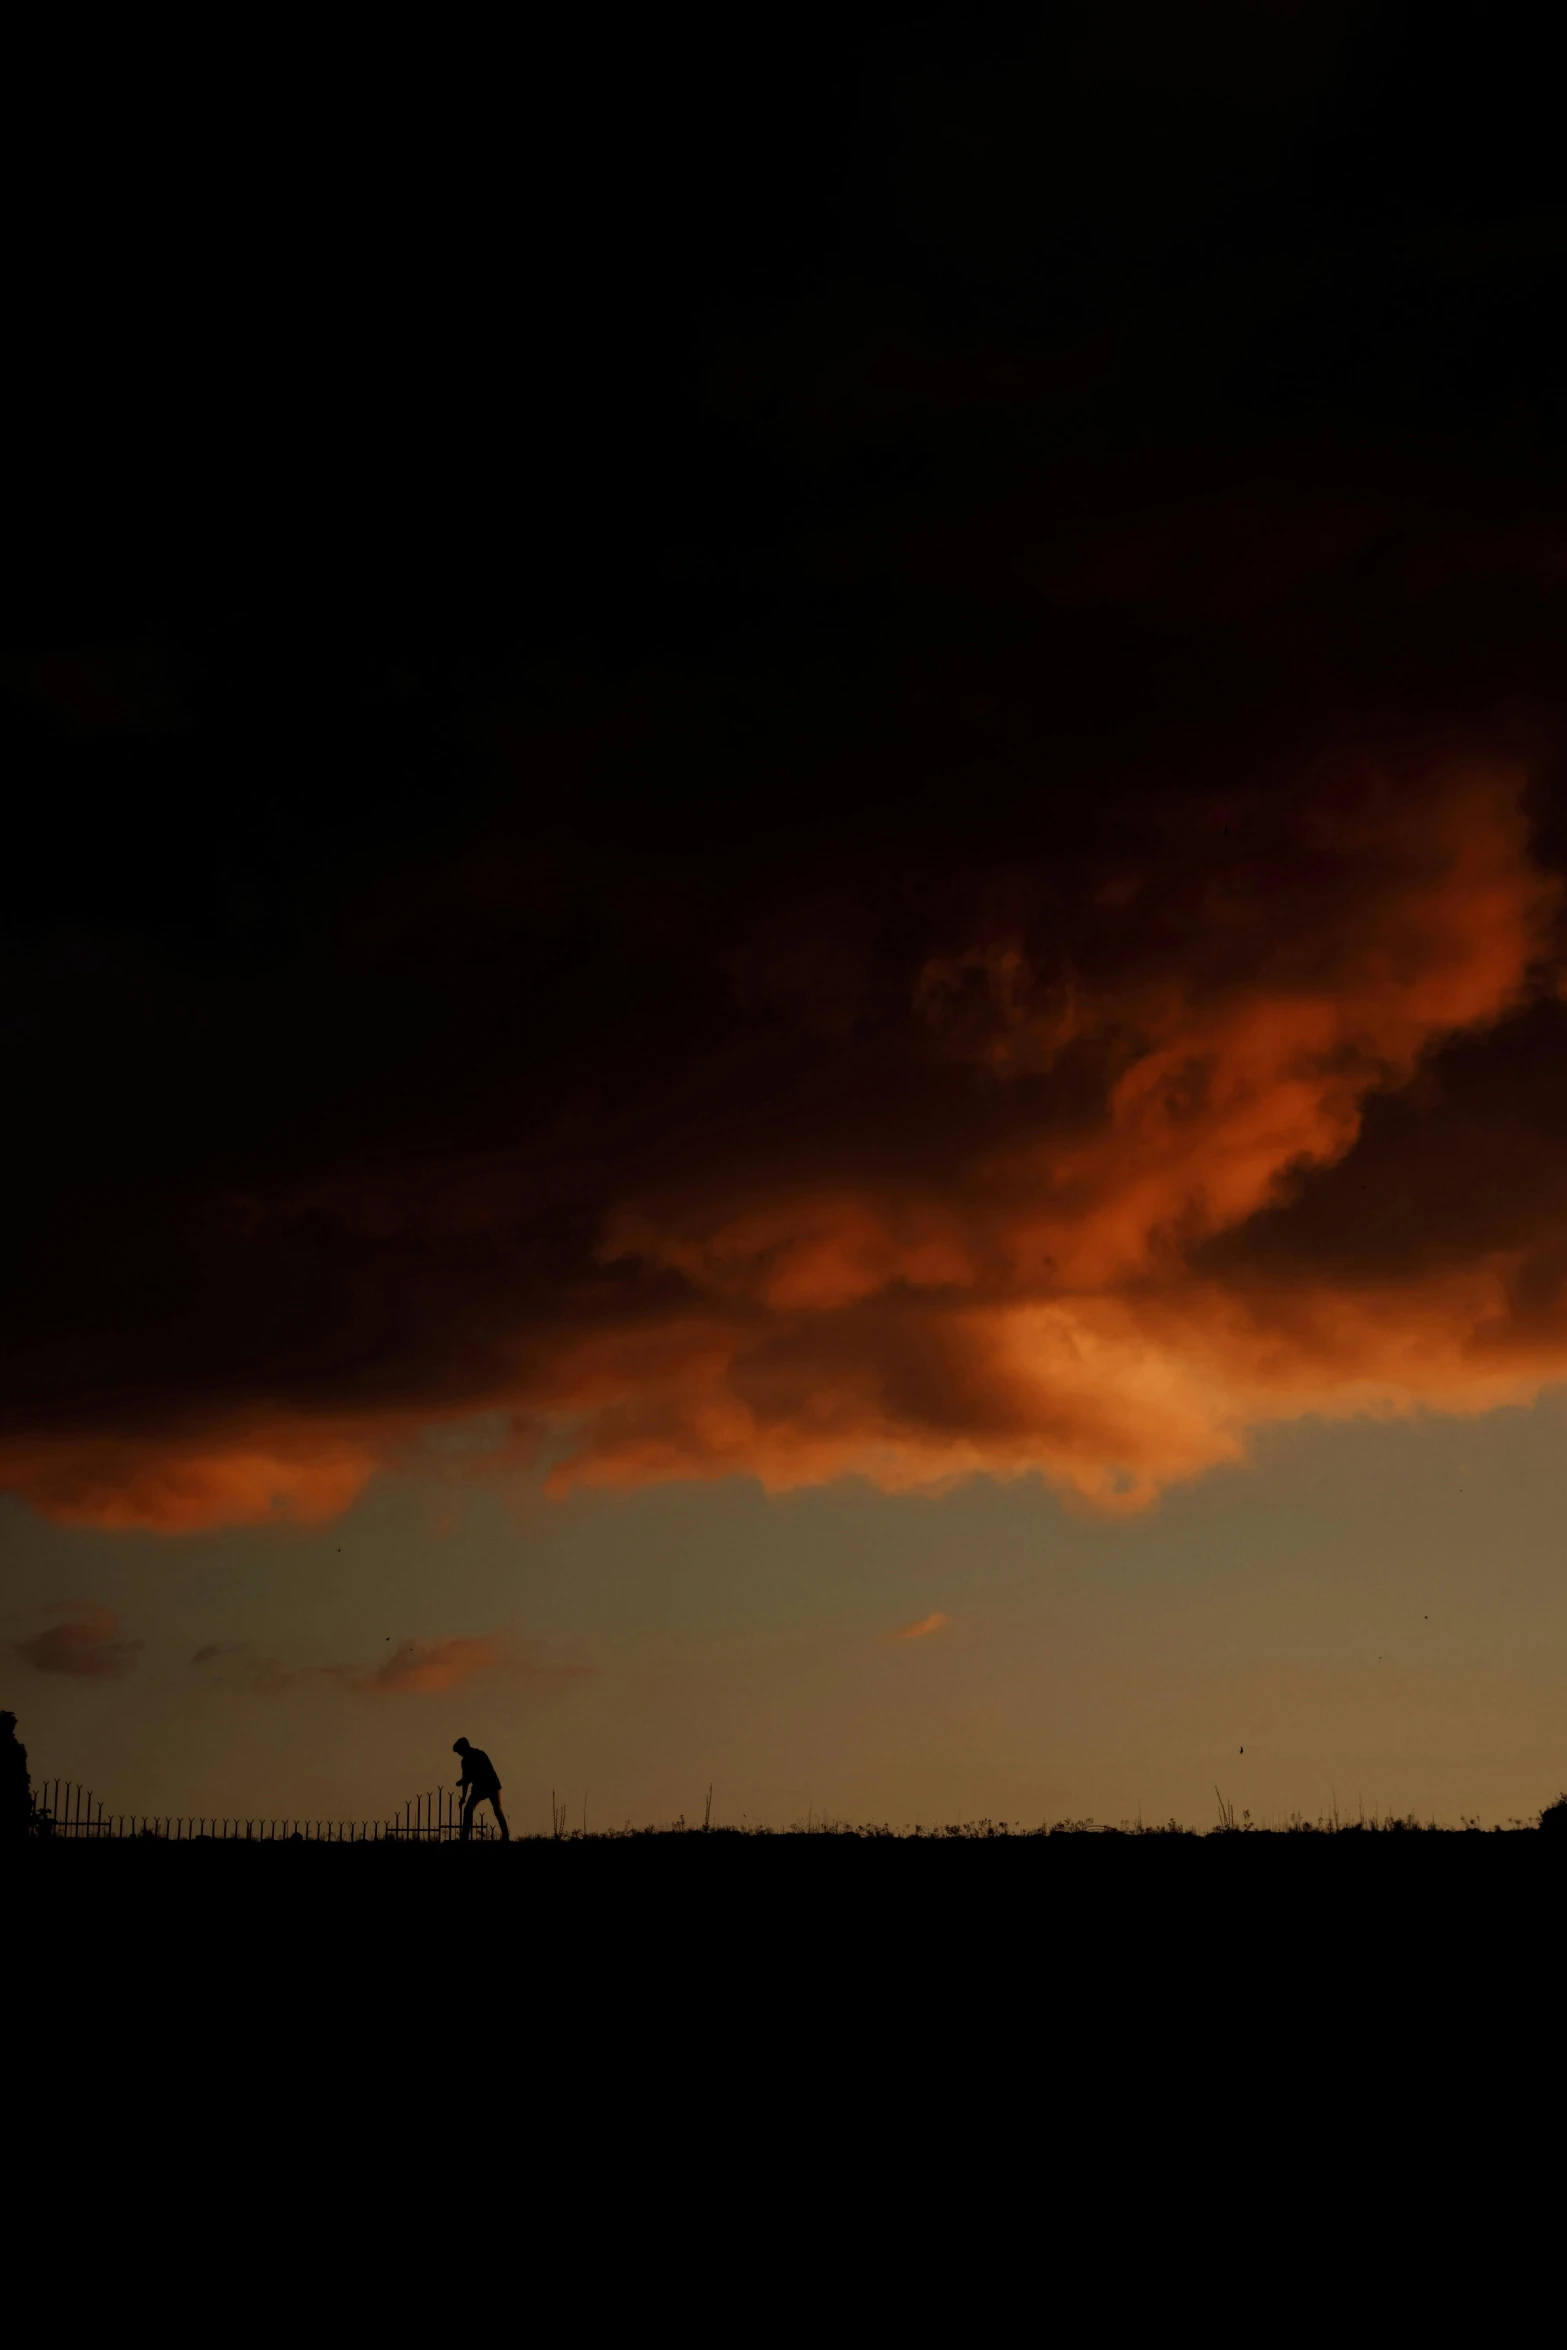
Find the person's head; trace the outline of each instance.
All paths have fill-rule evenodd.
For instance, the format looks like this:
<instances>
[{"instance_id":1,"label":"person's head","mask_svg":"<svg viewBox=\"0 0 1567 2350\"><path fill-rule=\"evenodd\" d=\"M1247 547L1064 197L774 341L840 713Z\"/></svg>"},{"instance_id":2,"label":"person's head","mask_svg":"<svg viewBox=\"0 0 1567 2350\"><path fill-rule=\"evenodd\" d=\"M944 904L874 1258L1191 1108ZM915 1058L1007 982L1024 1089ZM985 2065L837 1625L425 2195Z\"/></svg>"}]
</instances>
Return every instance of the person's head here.
<instances>
[{"instance_id":1,"label":"person's head","mask_svg":"<svg viewBox=\"0 0 1567 2350\"><path fill-rule=\"evenodd\" d=\"M461 1737L454 1743L452 1751L458 1754L466 1754L469 1750L469 1742L465 1737Z\"/></svg>"},{"instance_id":2,"label":"person's head","mask_svg":"<svg viewBox=\"0 0 1567 2350\"><path fill-rule=\"evenodd\" d=\"M0 1736L14 1734L17 1718L14 1712L7 1710L0 1710Z\"/></svg>"}]
</instances>

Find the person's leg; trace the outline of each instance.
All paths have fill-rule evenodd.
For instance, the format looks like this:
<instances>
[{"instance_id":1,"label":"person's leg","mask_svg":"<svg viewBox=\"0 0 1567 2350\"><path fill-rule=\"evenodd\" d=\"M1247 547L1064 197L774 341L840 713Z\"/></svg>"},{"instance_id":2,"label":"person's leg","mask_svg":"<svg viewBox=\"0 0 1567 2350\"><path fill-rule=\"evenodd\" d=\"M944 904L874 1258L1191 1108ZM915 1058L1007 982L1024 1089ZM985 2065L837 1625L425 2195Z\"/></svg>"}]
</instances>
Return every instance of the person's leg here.
<instances>
[{"instance_id":1,"label":"person's leg","mask_svg":"<svg viewBox=\"0 0 1567 2350\"><path fill-rule=\"evenodd\" d=\"M476 1790L470 1787L465 1793L461 1814L460 1829L460 1841L469 1841L477 1798Z\"/></svg>"},{"instance_id":2,"label":"person's leg","mask_svg":"<svg viewBox=\"0 0 1567 2350\"><path fill-rule=\"evenodd\" d=\"M509 1828L502 1808L499 1791L495 1791L491 1798L492 1810L499 1827L502 1840L509 1841Z\"/></svg>"}]
</instances>

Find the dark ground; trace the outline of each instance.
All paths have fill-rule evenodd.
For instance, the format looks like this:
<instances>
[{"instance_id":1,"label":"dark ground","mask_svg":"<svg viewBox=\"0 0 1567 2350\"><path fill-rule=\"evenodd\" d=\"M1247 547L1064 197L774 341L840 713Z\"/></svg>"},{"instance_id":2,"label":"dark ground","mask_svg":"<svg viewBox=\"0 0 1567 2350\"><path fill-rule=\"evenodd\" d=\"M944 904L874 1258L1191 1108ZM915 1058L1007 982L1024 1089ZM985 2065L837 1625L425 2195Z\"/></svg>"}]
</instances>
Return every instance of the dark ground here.
<instances>
[{"instance_id":1,"label":"dark ground","mask_svg":"<svg viewBox=\"0 0 1567 2350\"><path fill-rule=\"evenodd\" d=\"M1282 2257L1293 2304L1319 2269L1291 2252L1354 2226L1385 2246L1418 2226L1425 2274L1489 2235L1498 2199L1522 2226L1543 2186L1538 2120L1552 2098L1567 1862L1551 1837L1521 1833L874 1841L714 1834L471 1848L30 1846L0 1873L9 2002L6 2132L28 2175L115 2215L145 2207L143 2255L192 2290L210 2256L223 2295L252 2236L266 2249L254 2290L330 2275L351 2299L445 2294L456 2262L482 2300L497 2261L524 2266L546 2302L673 2290L718 2321L741 2294L836 2294L849 2260L919 2270L983 2300L1023 2263L1038 2291L1115 2307L1157 2268L1173 2293L1194 2259L1210 2271L1203 2290L1251 2303L1255 2263Z\"/></svg>"},{"instance_id":2,"label":"dark ground","mask_svg":"<svg viewBox=\"0 0 1567 2350\"><path fill-rule=\"evenodd\" d=\"M109 1844L26 1848L4 1872L13 1935L83 1997L127 1967L190 1989L193 1945L202 1978L242 1982L265 1999L326 1966L365 2000L421 1995L412 1984L558 1981L574 2000L617 1984L615 1998L723 2000L760 1985L847 1986L869 1971L890 1986L926 1975L1056 1978L1096 1997L1115 1976L1153 1984L1191 1967L1347 1974L1368 1994L1389 1968L1526 1962L1531 1953L1559 1950L1567 1914L1567 1853L1536 1831L1359 1833L1332 1835L1080 1835L865 1839L833 1834L757 1837L715 1831L468 1847Z\"/></svg>"}]
</instances>

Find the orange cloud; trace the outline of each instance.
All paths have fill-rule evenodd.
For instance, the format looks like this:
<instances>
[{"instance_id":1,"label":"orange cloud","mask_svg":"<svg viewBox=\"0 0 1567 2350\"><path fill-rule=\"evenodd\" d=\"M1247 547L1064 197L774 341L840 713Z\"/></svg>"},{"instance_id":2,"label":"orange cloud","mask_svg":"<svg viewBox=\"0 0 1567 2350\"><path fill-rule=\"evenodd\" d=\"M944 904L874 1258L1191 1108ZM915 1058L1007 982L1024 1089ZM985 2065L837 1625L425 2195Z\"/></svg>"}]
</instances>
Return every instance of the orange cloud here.
<instances>
[{"instance_id":1,"label":"orange cloud","mask_svg":"<svg viewBox=\"0 0 1567 2350\"><path fill-rule=\"evenodd\" d=\"M1413 759L1352 762L1274 794L1182 801L1083 869L1069 905L1033 870L984 880L932 911L928 934L873 1020L858 1002L834 1025L805 984L813 913L792 958L781 913L746 984L780 1007L767 1050L791 1055L789 1080L723 1065L685 1128L661 1096L624 1121L631 1142L601 1162L592 1125L551 1144L328 1175L228 1218L245 1271L311 1244L322 1286L352 1276L321 1345L368 1311L376 1343L355 1342L385 1400L342 1409L182 1404L181 1426L150 1437L47 1426L0 1453L0 1478L37 1507L75 1524L163 1529L328 1519L412 1446L419 1423L454 1432L425 1463L449 1479L547 1450L553 1490L747 1474L776 1491L854 1473L891 1490L934 1489L971 1475L1038 1475L1086 1505L1124 1511L1244 1451L1252 1429L1293 1415L1488 1410L1567 1376L1567 1138L1551 1125L1553 1043L1508 1056L1506 1038L1551 1017L1562 883L1536 860L1519 769ZM506 1662L493 1641L409 1643L354 1685L378 1692L440 1690ZM826 968L846 990L862 986L838 916ZM560 1244L557 1192L585 1196ZM455 1435L483 1413L496 1423L478 1447Z\"/></svg>"},{"instance_id":2,"label":"orange cloud","mask_svg":"<svg viewBox=\"0 0 1567 2350\"><path fill-rule=\"evenodd\" d=\"M369 1694L437 1693L452 1689L478 1673L506 1668L510 1658L504 1646L492 1638L478 1637L427 1641L407 1640L395 1647L389 1657L371 1672L351 1678L351 1685Z\"/></svg>"},{"instance_id":3,"label":"orange cloud","mask_svg":"<svg viewBox=\"0 0 1567 2350\"><path fill-rule=\"evenodd\" d=\"M190 1662L204 1677L229 1689L260 1696L275 1696L302 1684L327 1682L346 1692L366 1695L443 1693L483 1673L499 1673L538 1681L578 1678L586 1668L547 1660L534 1644L520 1643L505 1631L483 1636L401 1641L375 1666L289 1664L254 1651L246 1643L207 1644L197 1649Z\"/></svg>"},{"instance_id":4,"label":"orange cloud","mask_svg":"<svg viewBox=\"0 0 1567 2350\"><path fill-rule=\"evenodd\" d=\"M73 1677L98 1679L123 1677L145 1647L143 1641L121 1637L117 1612L110 1608L78 1602L64 1602L47 1611L62 1619L31 1636L11 1642L12 1653L39 1671Z\"/></svg>"},{"instance_id":5,"label":"orange cloud","mask_svg":"<svg viewBox=\"0 0 1567 2350\"><path fill-rule=\"evenodd\" d=\"M484 1672L530 1677L576 1677L583 1668L543 1664L530 1649L520 1646L504 1633L485 1636L422 1640L410 1639L399 1643L385 1660L365 1674L341 1670L338 1675L345 1686L367 1694L430 1694L448 1691Z\"/></svg>"},{"instance_id":6,"label":"orange cloud","mask_svg":"<svg viewBox=\"0 0 1567 2350\"><path fill-rule=\"evenodd\" d=\"M1088 965L1069 983L1036 972L1020 944L964 951L921 972L914 1005L944 1054L981 1064L993 1086L970 1151L958 1136L939 1177L896 1171L857 1191L808 1187L743 1204L690 1192L617 1210L603 1246L681 1275L702 1305L672 1322L585 1340L550 1364L551 1403L579 1432L555 1487L749 1471L776 1489L855 1471L891 1489L1034 1471L1101 1507L1142 1507L1165 1484L1241 1454L1250 1427L1295 1414L1491 1409L1567 1374L1567 1323L1508 1338L1507 1286L1518 1251L1486 1250L1403 1279L1375 1269L1315 1277L1305 1299L1238 1263L1224 1277L1203 1259L1216 1243L1277 1210L1356 1149L1368 1100L1408 1088L1435 1047L1501 1020L1525 1002L1561 902L1560 886L1531 862L1517 776L1468 771L1411 796L1374 777L1335 806L1309 805L1270 860L1216 870L1175 905L1157 864L1115 904L1142 924L1154 950L1098 977ZM1016 1106L997 1120L996 1087Z\"/></svg>"},{"instance_id":7,"label":"orange cloud","mask_svg":"<svg viewBox=\"0 0 1567 2350\"><path fill-rule=\"evenodd\" d=\"M900 1627L892 1636L897 1641L910 1641L925 1637L946 1628L950 1619L942 1612L933 1612L924 1617Z\"/></svg>"},{"instance_id":8,"label":"orange cloud","mask_svg":"<svg viewBox=\"0 0 1567 2350\"><path fill-rule=\"evenodd\" d=\"M250 1424L140 1437L105 1433L82 1437L49 1431L0 1445L0 1484L58 1522L112 1531L142 1529L170 1533L261 1523L323 1524L341 1513L364 1487L387 1448L388 1431L367 1442L363 1433L332 1426L281 1422L260 1429Z\"/></svg>"}]
</instances>

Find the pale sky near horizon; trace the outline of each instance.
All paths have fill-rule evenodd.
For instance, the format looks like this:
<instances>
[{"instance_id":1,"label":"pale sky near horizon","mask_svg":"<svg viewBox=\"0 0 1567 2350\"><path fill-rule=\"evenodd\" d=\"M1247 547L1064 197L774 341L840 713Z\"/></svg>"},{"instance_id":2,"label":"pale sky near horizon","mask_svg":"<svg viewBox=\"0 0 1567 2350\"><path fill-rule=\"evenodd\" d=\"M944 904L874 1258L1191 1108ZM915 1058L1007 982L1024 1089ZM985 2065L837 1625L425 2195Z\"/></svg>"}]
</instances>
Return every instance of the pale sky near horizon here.
<instances>
[{"instance_id":1,"label":"pale sky near horizon","mask_svg":"<svg viewBox=\"0 0 1567 2350\"><path fill-rule=\"evenodd\" d=\"M1216 1790L1260 1820L1357 1806L1444 1819L1530 1817L1567 1783L1567 1582L1560 1559L1567 1472L1560 1396L1478 1417L1297 1423L1261 1433L1245 1467L1216 1470L1127 1519L1070 1510L1036 1481L975 1480L944 1495L891 1497L852 1481L772 1499L747 1479L567 1498L381 1476L337 1524L174 1536L63 1529L8 1503L0 1520L8 1644L81 1610L113 1610L117 1640L143 1643L113 1676L41 1670L10 1646L3 1677L35 1774L85 1781L112 1811L375 1818L457 1775L450 1742L465 1733L496 1757L515 1828L544 1831L553 1792L589 1828L699 1817L711 1783L715 1820L786 1825L811 1813L897 1824L1073 1818L1213 1820ZM490 1639L512 1662L435 1691L354 1688L400 1643Z\"/></svg>"}]
</instances>

